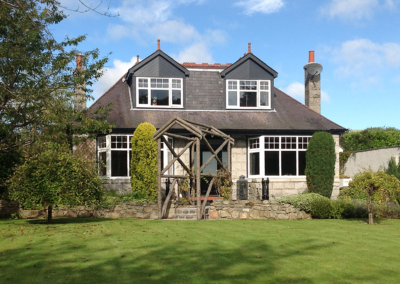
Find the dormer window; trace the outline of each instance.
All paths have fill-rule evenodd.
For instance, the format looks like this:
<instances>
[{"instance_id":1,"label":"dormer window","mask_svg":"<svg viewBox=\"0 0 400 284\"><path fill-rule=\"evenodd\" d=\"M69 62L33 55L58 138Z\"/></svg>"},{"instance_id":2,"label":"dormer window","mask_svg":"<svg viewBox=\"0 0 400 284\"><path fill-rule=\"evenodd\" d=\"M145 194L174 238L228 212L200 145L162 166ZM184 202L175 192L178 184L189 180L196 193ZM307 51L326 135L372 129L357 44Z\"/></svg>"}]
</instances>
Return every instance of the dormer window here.
<instances>
[{"instance_id":1,"label":"dormer window","mask_svg":"<svg viewBox=\"0 0 400 284\"><path fill-rule=\"evenodd\" d=\"M183 85L182 79L176 78L143 78L137 77L136 80L136 103L138 107L151 107L164 108L175 107L179 108L183 107L182 103Z\"/></svg>"},{"instance_id":2,"label":"dormer window","mask_svg":"<svg viewBox=\"0 0 400 284\"><path fill-rule=\"evenodd\" d=\"M240 108L253 109L264 108L268 109L271 108L271 82L268 80L227 80L227 87L226 85L227 93L227 109L236 109Z\"/></svg>"}]
</instances>

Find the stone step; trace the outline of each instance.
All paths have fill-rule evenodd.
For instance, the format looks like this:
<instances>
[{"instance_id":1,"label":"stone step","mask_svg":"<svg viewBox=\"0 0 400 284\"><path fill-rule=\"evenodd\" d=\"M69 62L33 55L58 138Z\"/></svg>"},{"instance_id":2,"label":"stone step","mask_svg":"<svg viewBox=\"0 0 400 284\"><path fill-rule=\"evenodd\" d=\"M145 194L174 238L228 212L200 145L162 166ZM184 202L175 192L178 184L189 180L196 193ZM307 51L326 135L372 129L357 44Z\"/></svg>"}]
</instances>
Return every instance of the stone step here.
<instances>
[{"instance_id":1,"label":"stone step","mask_svg":"<svg viewBox=\"0 0 400 284\"><path fill-rule=\"evenodd\" d=\"M195 207L186 207L184 208L176 208L176 214L173 215L173 219L176 220L197 220L197 208ZM206 206L205 210L206 215L206 219L208 219L209 210L209 206Z\"/></svg>"}]
</instances>

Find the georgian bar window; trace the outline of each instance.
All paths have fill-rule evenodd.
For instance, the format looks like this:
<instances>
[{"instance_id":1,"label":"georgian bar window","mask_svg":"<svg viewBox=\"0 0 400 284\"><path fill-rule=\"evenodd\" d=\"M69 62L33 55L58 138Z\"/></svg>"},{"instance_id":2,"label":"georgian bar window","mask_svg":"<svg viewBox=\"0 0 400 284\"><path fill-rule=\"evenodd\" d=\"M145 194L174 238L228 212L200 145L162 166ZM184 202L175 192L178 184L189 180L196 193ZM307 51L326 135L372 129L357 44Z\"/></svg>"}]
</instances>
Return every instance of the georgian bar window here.
<instances>
[{"instance_id":1,"label":"georgian bar window","mask_svg":"<svg viewBox=\"0 0 400 284\"><path fill-rule=\"evenodd\" d=\"M227 100L226 105L228 109L246 108L251 109L264 108L271 109L271 82L268 80L227 80Z\"/></svg>"},{"instance_id":2,"label":"georgian bar window","mask_svg":"<svg viewBox=\"0 0 400 284\"><path fill-rule=\"evenodd\" d=\"M136 101L137 107L155 107L159 108L172 107L182 107L183 97L183 80L179 78L144 78L136 77Z\"/></svg>"},{"instance_id":3,"label":"georgian bar window","mask_svg":"<svg viewBox=\"0 0 400 284\"><path fill-rule=\"evenodd\" d=\"M292 176L304 176L306 161L306 150L311 136L262 136L260 137L248 139L248 145L249 177Z\"/></svg>"},{"instance_id":4,"label":"georgian bar window","mask_svg":"<svg viewBox=\"0 0 400 284\"><path fill-rule=\"evenodd\" d=\"M110 135L98 137L97 142L97 148L99 167L99 176L108 177L130 177L130 172L131 152L132 146L131 141L132 135L118 134ZM168 148L161 142L161 152L162 165L166 166L171 159L172 161L172 155ZM168 172L169 174L173 174L173 165ZM173 145L173 140L166 137L171 145Z\"/></svg>"}]
</instances>

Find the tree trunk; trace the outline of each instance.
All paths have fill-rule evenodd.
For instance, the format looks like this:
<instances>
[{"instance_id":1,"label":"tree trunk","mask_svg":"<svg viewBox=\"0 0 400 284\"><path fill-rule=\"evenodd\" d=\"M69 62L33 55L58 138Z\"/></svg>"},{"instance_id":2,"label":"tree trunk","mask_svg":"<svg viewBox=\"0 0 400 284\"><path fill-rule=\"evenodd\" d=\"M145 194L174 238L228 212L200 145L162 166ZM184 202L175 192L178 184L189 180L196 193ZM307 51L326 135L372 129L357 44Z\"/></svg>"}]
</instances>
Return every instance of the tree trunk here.
<instances>
[{"instance_id":1,"label":"tree trunk","mask_svg":"<svg viewBox=\"0 0 400 284\"><path fill-rule=\"evenodd\" d=\"M368 213L369 217L369 224L372 225L374 224L373 219L373 210L372 201L371 194L369 194L368 199L368 209L369 215Z\"/></svg>"},{"instance_id":2,"label":"tree trunk","mask_svg":"<svg viewBox=\"0 0 400 284\"><path fill-rule=\"evenodd\" d=\"M48 206L48 223L51 223L52 221L52 206L50 206L52 205Z\"/></svg>"}]
</instances>

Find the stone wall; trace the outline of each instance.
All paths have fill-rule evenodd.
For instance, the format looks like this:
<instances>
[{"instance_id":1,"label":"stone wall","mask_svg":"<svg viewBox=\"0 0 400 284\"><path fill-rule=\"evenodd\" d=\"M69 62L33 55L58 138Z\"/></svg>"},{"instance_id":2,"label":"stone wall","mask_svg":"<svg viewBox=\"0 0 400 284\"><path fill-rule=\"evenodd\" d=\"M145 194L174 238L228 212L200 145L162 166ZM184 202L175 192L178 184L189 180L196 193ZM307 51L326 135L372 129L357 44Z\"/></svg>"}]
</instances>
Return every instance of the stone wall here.
<instances>
[{"instance_id":1,"label":"stone wall","mask_svg":"<svg viewBox=\"0 0 400 284\"><path fill-rule=\"evenodd\" d=\"M290 204L281 203L274 201L259 201L249 202L248 200L232 201L225 201L221 199L215 199L210 208L209 219L247 219L282 220L288 220L311 219L311 215L295 208Z\"/></svg>"},{"instance_id":2,"label":"stone wall","mask_svg":"<svg viewBox=\"0 0 400 284\"><path fill-rule=\"evenodd\" d=\"M132 201L128 204L119 205L112 208L104 208L93 206L62 207L55 208L53 211L53 217L84 218L128 218L151 219L158 219L158 205L154 202L142 202ZM21 214L23 219L34 219L47 218L47 209L35 210L25 210L19 207L18 202L0 200L0 213L4 216L8 216L15 212ZM172 218L175 213L175 205L171 204L168 209L168 218Z\"/></svg>"}]
</instances>

